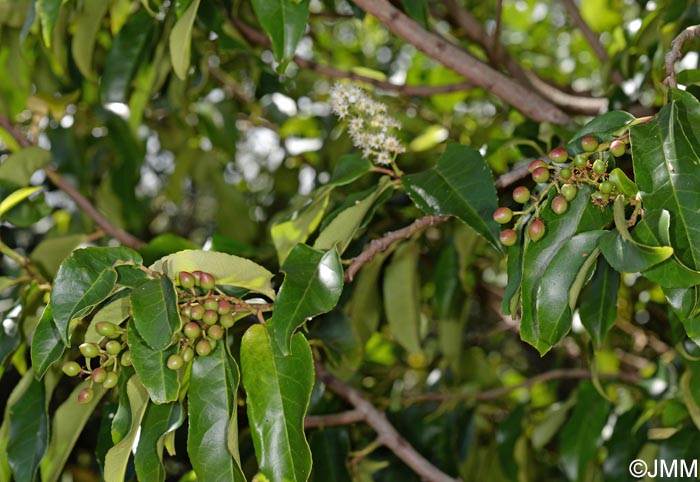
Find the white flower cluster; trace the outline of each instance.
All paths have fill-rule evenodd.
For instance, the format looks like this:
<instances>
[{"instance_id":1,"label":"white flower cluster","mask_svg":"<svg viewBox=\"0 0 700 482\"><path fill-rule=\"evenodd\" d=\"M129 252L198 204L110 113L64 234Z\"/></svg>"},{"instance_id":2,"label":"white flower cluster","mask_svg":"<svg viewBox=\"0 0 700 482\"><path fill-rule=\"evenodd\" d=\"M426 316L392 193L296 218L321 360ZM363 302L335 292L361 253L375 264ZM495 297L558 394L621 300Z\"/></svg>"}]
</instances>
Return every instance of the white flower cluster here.
<instances>
[{"instance_id":1,"label":"white flower cluster","mask_svg":"<svg viewBox=\"0 0 700 482\"><path fill-rule=\"evenodd\" d=\"M387 114L387 106L374 100L362 89L354 85L336 83L332 88L330 94L330 104L333 111L341 119L348 118L348 130L354 145L362 150L363 157L381 165L389 165L396 154L405 152L405 148L397 137L393 135L393 130L401 129L401 124L395 119Z\"/></svg>"}]
</instances>

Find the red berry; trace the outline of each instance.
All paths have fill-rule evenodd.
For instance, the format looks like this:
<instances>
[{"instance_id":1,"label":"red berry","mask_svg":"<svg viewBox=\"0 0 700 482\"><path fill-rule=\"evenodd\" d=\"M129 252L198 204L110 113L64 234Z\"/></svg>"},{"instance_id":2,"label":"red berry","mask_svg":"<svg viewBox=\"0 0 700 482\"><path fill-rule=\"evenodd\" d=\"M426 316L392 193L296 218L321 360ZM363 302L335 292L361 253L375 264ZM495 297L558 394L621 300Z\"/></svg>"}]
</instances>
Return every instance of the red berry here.
<instances>
[{"instance_id":1,"label":"red berry","mask_svg":"<svg viewBox=\"0 0 700 482\"><path fill-rule=\"evenodd\" d=\"M598 146L598 141L595 137L591 136L586 136L581 139L581 146L584 151L588 152L592 152L596 150Z\"/></svg>"},{"instance_id":2,"label":"red berry","mask_svg":"<svg viewBox=\"0 0 700 482\"><path fill-rule=\"evenodd\" d=\"M559 215L564 214L568 209L568 202L563 195L559 194L553 199L551 205L552 211Z\"/></svg>"},{"instance_id":3,"label":"red berry","mask_svg":"<svg viewBox=\"0 0 700 482\"><path fill-rule=\"evenodd\" d=\"M538 241L544 236L545 232L545 225L543 221L539 218L533 220L528 227L528 232L529 236L532 241Z\"/></svg>"},{"instance_id":4,"label":"red berry","mask_svg":"<svg viewBox=\"0 0 700 482\"><path fill-rule=\"evenodd\" d=\"M178 279L180 286L186 289L192 289L195 285L195 277L191 273L184 271L178 272Z\"/></svg>"},{"instance_id":5,"label":"red berry","mask_svg":"<svg viewBox=\"0 0 700 482\"><path fill-rule=\"evenodd\" d=\"M541 160L535 160L530 163L528 167L528 170L531 174L536 169L540 167L547 167L547 163L545 161Z\"/></svg>"},{"instance_id":6,"label":"red berry","mask_svg":"<svg viewBox=\"0 0 700 482\"><path fill-rule=\"evenodd\" d=\"M610 151L615 157L619 157L625 154L626 148L626 144L618 139L615 140L610 143Z\"/></svg>"},{"instance_id":7,"label":"red berry","mask_svg":"<svg viewBox=\"0 0 700 482\"><path fill-rule=\"evenodd\" d=\"M216 309L219 314L222 315L229 313L231 310L231 306L229 302L225 300L221 300L218 302L218 306Z\"/></svg>"},{"instance_id":8,"label":"red berry","mask_svg":"<svg viewBox=\"0 0 700 482\"><path fill-rule=\"evenodd\" d=\"M96 368L92 371L91 376L92 380L96 383L100 383L104 382L107 376L107 373L105 369L101 367L97 367L99 368Z\"/></svg>"},{"instance_id":9,"label":"red berry","mask_svg":"<svg viewBox=\"0 0 700 482\"><path fill-rule=\"evenodd\" d=\"M539 167L533 171L532 176L533 180L538 183L544 183L548 181L550 177L550 174L548 169L544 167Z\"/></svg>"},{"instance_id":10,"label":"red berry","mask_svg":"<svg viewBox=\"0 0 700 482\"><path fill-rule=\"evenodd\" d=\"M205 290L209 291L215 288L215 280L213 276L211 274L207 273L202 273L200 279L200 287Z\"/></svg>"},{"instance_id":11,"label":"red berry","mask_svg":"<svg viewBox=\"0 0 700 482\"><path fill-rule=\"evenodd\" d=\"M556 163L562 163L567 161L568 157L568 153L564 148L559 147L554 149L550 151L549 156L552 161Z\"/></svg>"},{"instance_id":12,"label":"red berry","mask_svg":"<svg viewBox=\"0 0 700 482\"><path fill-rule=\"evenodd\" d=\"M198 270L196 270L191 273L195 281L195 286L199 286L201 281L201 279L202 271Z\"/></svg>"},{"instance_id":13,"label":"red berry","mask_svg":"<svg viewBox=\"0 0 700 482\"><path fill-rule=\"evenodd\" d=\"M506 229L500 233L500 242L505 246L513 246L517 241L517 233L512 229Z\"/></svg>"},{"instance_id":14,"label":"red berry","mask_svg":"<svg viewBox=\"0 0 700 482\"><path fill-rule=\"evenodd\" d=\"M530 192L528 188L524 186L520 186L515 188L512 194L514 201L520 204L526 204L530 199Z\"/></svg>"},{"instance_id":15,"label":"red berry","mask_svg":"<svg viewBox=\"0 0 700 482\"><path fill-rule=\"evenodd\" d=\"M83 404L89 403L93 399L94 395L93 389L89 387L85 387L79 392L78 397L78 403Z\"/></svg>"},{"instance_id":16,"label":"red berry","mask_svg":"<svg viewBox=\"0 0 700 482\"><path fill-rule=\"evenodd\" d=\"M512 210L506 207L501 207L496 210L493 215L493 219L500 224L505 224L511 221L513 214Z\"/></svg>"}]
</instances>

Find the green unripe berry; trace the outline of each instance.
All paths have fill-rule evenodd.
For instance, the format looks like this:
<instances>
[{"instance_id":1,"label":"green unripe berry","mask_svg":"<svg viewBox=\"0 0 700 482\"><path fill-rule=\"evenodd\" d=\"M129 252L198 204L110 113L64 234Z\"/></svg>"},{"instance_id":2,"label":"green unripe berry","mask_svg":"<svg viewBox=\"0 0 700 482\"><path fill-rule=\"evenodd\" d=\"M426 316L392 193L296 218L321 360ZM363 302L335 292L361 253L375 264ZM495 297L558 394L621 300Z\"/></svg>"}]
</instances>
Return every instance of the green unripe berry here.
<instances>
[{"instance_id":1,"label":"green unripe berry","mask_svg":"<svg viewBox=\"0 0 700 482\"><path fill-rule=\"evenodd\" d=\"M544 236L545 232L545 225L543 221L539 218L533 220L528 227L528 234L531 240L535 242L539 240Z\"/></svg>"},{"instance_id":2,"label":"green unripe berry","mask_svg":"<svg viewBox=\"0 0 700 482\"><path fill-rule=\"evenodd\" d=\"M66 375L70 377L74 377L81 373L81 368L79 364L77 362L73 361L68 361L70 362L67 362L63 365L62 370Z\"/></svg>"},{"instance_id":3,"label":"green unripe berry","mask_svg":"<svg viewBox=\"0 0 700 482\"><path fill-rule=\"evenodd\" d=\"M91 376L92 380L96 383L103 383L107 376L107 373L105 369L101 367L97 367L99 368L96 368L92 371Z\"/></svg>"},{"instance_id":4,"label":"green unripe berry","mask_svg":"<svg viewBox=\"0 0 700 482\"><path fill-rule=\"evenodd\" d=\"M200 286L202 271L198 270L196 270L192 272L192 276L194 277L195 282L195 286Z\"/></svg>"},{"instance_id":5,"label":"green unripe berry","mask_svg":"<svg viewBox=\"0 0 700 482\"><path fill-rule=\"evenodd\" d=\"M530 173L534 172L534 170L540 167L547 167L547 163L544 161L540 159L533 161L529 164L528 169Z\"/></svg>"},{"instance_id":6,"label":"green unripe berry","mask_svg":"<svg viewBox=\"0 0 700 482\"><path fill-rule=\"evenodd\" d=\"M192 347L188 346L183 350L181 355L184 362L187 363L191 361L194 357L194 351Z\"/></svg>"},{"instance_id":7,"label":"green unripe berry","mask_svg":"<svg viewBox=\"0 0 700 482\"><path fill-rule=\"evenodd\" d=\"M550 173L548 169L544 167L539 167L533 171L532 175L532 179L537 183L544 183L548 181L550 177Z\"/></svg>"},{"instance_id":8,"label":"green unripe berry","mask_svg":"<svg viewBox=\"0 0 700 482\"><path fill-rule=\"evenodd\" d=\"M194 322L189 322L183 326L183 332L187 338L193 340L198 338L201 334L201 328L199 324Z\"/></svg>"},{"instance_id":9,"label":"green unripe berry","mask_svg":"<svg viewBox=\"0 0 700 482\"><path fill-rule=\"evenodd\" d=\"M209 337L214 340L220 340L224 335L224 329L219 325L213 325L208 328L207 333L208 337Z\"/></svg>"},{"instance_id":10,"label":"green unripe berry","mask_svg":"<svg viewBox=\"0 0 700 482\"><path fill-rule=\"evenodd\" d=\"M501 243L505 246L513 246L517 241L517 233L512 229L506 229L501 232L499 238Z\"/></svg>"},{"instance_id":11,"label":"green unripe berry","mask_svg":"<svg viewBox=\"0 0 700 482\"><path fill-rule=\"evenodd\" d=\"M187 304L181 308L180 313L183 317L190 318L191 316L191 305Z\"/></svg>"},{"instance_id":12,"label":"green unripe berry","mask_svg":"<svg viewBox=\"0 0 700 482\"><path fill-rule=\"evenodd\" d=\"M183 365L184 361L183 357L178 354L173 354L168 358L167 363L167 367L171 370L176 370L180 369Z\"/></svg>"},{"instance_id":13,"label":"green unripe berry","mask_svg":"<svg viewBox=\"0 0 700 482\"><path fill-rule=\"evenodd\" d=\"M105 346L106 351L110 355L117 355L121 352L122 346L120 342L116 340L110 340Z\"/></svg>"},{"instance_id":14,"label":"green unripe berry","mask_svg":"<svg viewBox=\"0 0 700 482\"><path fill-rule=\"evenodd\" d=\"M512 194L514 201L520 204L525 204L530 200L531 194L528 188L524 186L520 186L515 188Z\"/></svg>"},{"instance_id":15,"label":"green unripe berry","mask_svg":"<svg viewBox=\"0 0 700 482\"><path fill-rule=\"evenodd\" d=\"M563 195L559 194L559 195L555 196L551 204L552 211L559 215L564 214L568 209L568 202Z\"/></svg>"},{"instance_id":16,"label":"green unripe berry","mask_svg":"<svg viewBox=\"0 0 700 482\"><path fill-rule=\"evenodd\" d=\"M496 209L493 215L493 219L500 224L505 224L510 222L513 216L513 213L511 209L506 207L503 207Z\"/></svg>"},{"instance_id":17,"label":"green unripe berry","mask_svg":"<svg viewBox=\"0 0 700 482\"><path fill-rule=\"evenodd\" d=\"M226 300L220 300L218 303L217 312L221 315L228 314L231 310L231 304Z\"/></svg>"},{"instance_id":18,"label":"green unripe berry","mask_svg":"<svg viewBox=\"0 0 700 482\"><path fill-rule=\"evenodd\" d=\"M227 313L219 316L219 324L224 328L229 328L233 326L235 322L234 316L229 313Z\"/></svg>"},{"instance_id":19,"label":"green unripe berry","mask_svg":"<svg viewBox=\"0 0 700 482\"><path fill-rule=\"evenodd\" d=\"M118 381L118 377L117 373L113 372L108 372L105 379L102 384L105 389L109 389L114 387L117 385Z\"/></svg>"},{"instance_id":20,"label":"green unripe berry","mask_svg":"<svg viewBox=\"0 0 700 482\"><path fill-rule=\"evenodd\" d=\"M564 184L561 188L561 193L566 200L570 202L571 201L576 197L578 190L575 185L569 184Z\"/></svg>"},{"instance_id":21,"label":"green unripe berry","mask_svg":"<svg viewBox=\"0 0 700 482\"><path fill-rule=\"evenodd\" d=\"M217 300L213 298L207 298L204 302L203 304L205 309L208 310L214 310L214 311L218 310L218 306L219 304Z\"/></svg>"},{"instance_id":22,"label":"green unripe berry","mask_svg":"<svg viewBox=\"0 0 700 482\"><path fill-rule=\"evenodd\" d=\"M130 351L126 351L121 355L120 360L120 364L125 367L131 366L132 364L132 360Z\"/></svg>"},{"instance_id":23,"label":"green unripe berry","mask_svg":"<svg viewBox=\"0 0 700 482\"><path fill-rule=\"evenodd\" d=\"M86 404L93 400L94 396L94 393L91 387L85 387L79 392L78 397L78 403L82 404Z\"/></svg>"},{"instance_id":24,"label":"green unripe berry","mask_svg":"<svg viewBox=\"0 0 700 482\"><path fill-rule=\"evenodd\" d=\"M556 163L561 163L565 162L568 158L568 152L563 148L556 148L551 151L550 150L549 156L552 161Z\"/></svg>"},{"instance_id":25,"label":"green unripe berry","mask_svg":"<svg viewBox=\"0 0 700 482\"><path fill-rule=\"evenodd\" d=\"M572 173L570 169L568 168L563 168L559 171L559 175L561 179L565 180L569 180L571 177Z\"/></svg>"},{"instance_id":26,"label":"green unripe berry","mask_svg":"<svg viewBox=\"0 0 700 482\"><path fill-rule=\"evenodd\" d=\"M217 312L212 310L207 310L204 314L202 319L204 323L208 325L212 325L216 323L217 322L219 317Z\"/></svg>"},{"instance_id":27,"label":"green unripe berry","mask_svg":"<svg viewBox=\"0 0 700 482\"><path fill-rule=\"evenodd\" d=\"M613 156L618 157L624 155L626 150L626 146L624 142L619 140L620 139L615 139L617 140L612 141L609 149Z\"/></svg>"},{"instance_id":28,"label":"green unripe berry","mask_svg":"<svg viewBox=\"0 0 700 482\"><path fill-rule=\"evenodd\" d=\"M592 152L596 150L599 144L598 140L594 137L590 136L586 136L581 139L581 146L584 151L588 152Z\"/></svg>"},{"instance_id":29,"label":"green unripe berry","mask_svg":"<svg viewBox=\"0 0 700 482\"><path fill-rule=\"evenodd\" d=\"M178 272L178 279L180 286L186 289L190 289L194 288L195 284L195 278L193 274L185 271Z\"/></svg>"},{"instance_id":30,"label":"green unripe berry","mask_svg":"<svg viewBox=\"0 0 700 482\"><path fill-rule=\"evenodd\" d=\"M120 334L118 329L115 324L107 321L100 321L95 324L95 329L97 333L105 337L110 338L117 338Z\"/></svg>"},{"instance_id":31,"label":"green unripe berry","mask_svg":"<svg viewBox=\"0 0 700 482\"><path fill-rule=\"evenodd\" d=\"M600 175L604 174L606 170L606 163L600 159L599 159L594 162L592 167L595 174Z\"/></svg>"},{"instance_id":32,"label":"green unripe berry","mask_svg":"<svg viewBox=\"0 0 700 482\"><path fill-rule=\"evenodd\" d=\"M579 154L575 156L574 161L574 166L578 168L585 168L587 164L588 160L586 155L580 154Z\"/></svg>"},{"instance_id":33,"label":"green unripe berry","mask_svg":"<svg viewBox=\"0 0 700 482\"><path fill-rule=\"evenodd\" d=\"M96 344L92 343L84 343L79 346L80 351L85 358L93 358L99 356L99 348Z\"/></svg>"},{"instance_id":34,"label":"green unripe berry","mask_svg":"<svg viewBox=\"0 0 700 482\"><path fill-rule=\"evenodd\" d=\"M599 189L599 191L604 194L609 194L613 191L614 187L613 183L609 181L604 181L600 184Z\"/></svg>"},{"instance_id":35,"label":"green unripe berry","mask_svg":"<svg viewBox=\"0 0 700 482\"><path fill-rule=\"evenodd\" d=\"M196 305L191 307L190 313L190 317L194 320L201 320L203 317L206 310L205 309L202 305Z\"/></svg>"},{"instance_id":36,"label":"green unripe berry","mask_svg":"<svg viewBox=\"0 0 700 482\"><path fill-rule=\"evenodd\" d=\"M210 354L212 350L212 346L208 340L200 340L196 345L195 349L198 355L202 356L206 356Z\"/></svg>"},{"instance_id":37,"label":"green unripe berry","mask_svg":"<svg viewBox=\"0 0 700 482\"><path fill-rule=\"evenodd\" d=\"M211 274L207 273L202 273L200 279L200 287L205 290L209 291L215 288L215 280L213 276Z\"/></svg>"}]
</instances>

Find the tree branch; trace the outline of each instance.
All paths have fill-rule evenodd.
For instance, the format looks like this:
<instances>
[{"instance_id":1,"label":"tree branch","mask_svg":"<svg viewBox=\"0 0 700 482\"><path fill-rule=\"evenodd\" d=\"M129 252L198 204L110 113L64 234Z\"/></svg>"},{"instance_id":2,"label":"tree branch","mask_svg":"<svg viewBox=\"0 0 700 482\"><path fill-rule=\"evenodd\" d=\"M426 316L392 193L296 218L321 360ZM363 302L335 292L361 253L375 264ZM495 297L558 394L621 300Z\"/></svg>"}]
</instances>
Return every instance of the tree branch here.
<instances>
[{"instance_id":1,"label":"tree branch","mask_svg":"<svg viewBox=\"0 0 700 482\"><path fill-rule=\"evenodd\" d=\"M357 409L338 413L323 415L313 415L305 417L304 422L304 426L306 429L313 428L320 428L332 426L348 425L359 422L365 422L365 415Z\"/></svg>"},{"instance_id":2,"label":"tree branch","mask_svg":"<svg viewBox=\"0 0 700 482\"><path fill-rule=\"evenodd\" d=\"M446 474L432 464L401 436L391 423L387 419L385 414L381 412L358 391L333 376L317 362L316 367L316 373L319 379L332 391L352 405L363 417L365 422L377 432L379 442L389 449L426 482L455 482L459 480Z\"/></svg>"},{"instance_id":3,"label":"tree branch","mask_svg":"<svg viewBox=\"0 0 700 482\"><path fill-rule=\"evenodd\" d=\"M474 84L485 89L520 111L528 117L536 121L545 121L557 124L567 124L570 120L569 116L556 106L530 89L528 89L440 37L427 31L416 22L408 17L386 0L356 0L355 4L366 12L375 16L392 32L407 41L426 54L467 79Z\"/></svg>"},{"instance_id":4,"label":"tree branch","mask_svg":"<svg viewBox=\"0 0 700 482\"><path fill-rule=\"evenodd\" d=\"M118 240L124 245L134 249L140 249L146 244L139 239L115 226L100 213L93 204L72 186L50 166L44 169L47 176L54 185L66 193L77 205L80 209L84 212L107 234Z\"/></svg>"},{"instance_id":5,"label":"tree branch","mask_svg":"<svg viewBox=\"0 0 700 482\"><path fill-rule=\"evenodd\" d=\"M445 93L449 93L473 89L474 85L468 82L463 82L440 85L399 85L369 77L353 72L339 70L329 66L322 65L314 61L305 59L297 55L292 59L299 67L313 71L331 78L340 79L348 79L369 84L377 88L396 92L409 96L419 97ZM234 17L228 17L231 24L245 36L249 41L270 48L270 41L267 36Z\"/></svg>"},{"instance_id":6,"label":"tree branch","mask_svg":"<svg viewBox=\"0 0 700 482\"><path fill-rule=\"evenodd\" d=\"M598 36L590 27L582 16L578 8L573 0L562 0L564 6L578 29L584 36L601 63L607 63L609 59L606 49L602 44ZM611 72L613 82L616 84L620 84L625 80L617 69L613 68Z\"/></svg>"},{"instance_id":7,"label":"tree branch","mask_svg":"<svg viewBox=\"0 0 700 482\"><path fill-rule=\"evenodd\" d=\"M0 115L0 126L6 130L17 142L21 147L28 147L32 145L30 141L5 117L2 115Z\"/></svg>"},{"instance_id":8,"label":"tree branch","mask_svg":"<svg viewBox=\"0 0 700 482\"><path fill-rule=\"evenodd\" d=\"M682 55L681 50L683 43L691 38L700 36L700 25L691 26L683 30L671 43L671 49L665 56L665 64L667 75L665 82L672 88L677 88L676 74L675 69L675 62L680 59Z\"/></svg>"}]
</instances>

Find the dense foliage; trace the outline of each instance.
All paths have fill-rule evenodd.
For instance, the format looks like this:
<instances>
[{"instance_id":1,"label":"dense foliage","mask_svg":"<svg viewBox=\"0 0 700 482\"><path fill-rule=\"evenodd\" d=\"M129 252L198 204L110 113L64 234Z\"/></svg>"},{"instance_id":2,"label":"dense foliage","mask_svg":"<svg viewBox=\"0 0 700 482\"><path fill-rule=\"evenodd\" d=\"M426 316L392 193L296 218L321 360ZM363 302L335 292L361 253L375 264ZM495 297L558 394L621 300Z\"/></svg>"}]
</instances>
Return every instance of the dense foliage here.
<instances>
[{"instance_id":1,"label":"dense foliage","mask_svg":"<svg viewBox=\"0 0 700 482\"><path fill-rule=\"evenodd\" d=\"M500 2L388 0L221 0L0 0L0 292L0 454L0 481L273 481L626 481L644 474L629 463L700 459L700 99L697 41L700 11L693 1L573 0Z\"/></svg>"}]
</instances>

